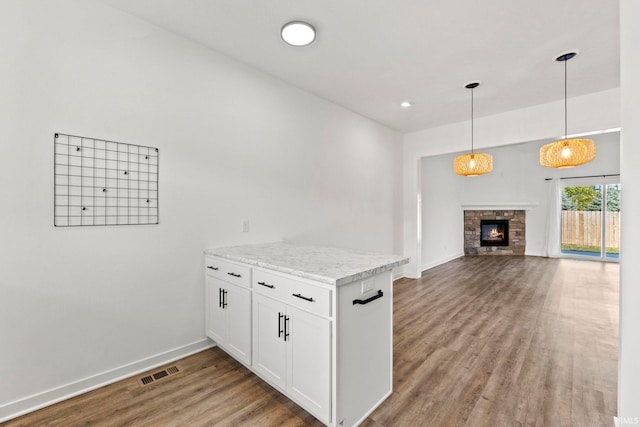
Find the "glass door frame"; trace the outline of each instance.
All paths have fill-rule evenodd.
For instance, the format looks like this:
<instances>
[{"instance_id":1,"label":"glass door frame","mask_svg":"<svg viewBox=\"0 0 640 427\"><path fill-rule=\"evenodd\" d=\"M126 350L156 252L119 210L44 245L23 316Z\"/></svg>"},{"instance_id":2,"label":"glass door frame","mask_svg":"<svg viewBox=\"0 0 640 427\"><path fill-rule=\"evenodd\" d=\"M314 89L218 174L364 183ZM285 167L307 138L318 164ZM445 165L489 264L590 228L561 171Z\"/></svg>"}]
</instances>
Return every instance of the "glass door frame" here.
<instances>
[{"instance_id":1,"label":"glass door frame","mask_svg":"<svg viewBox=\"0 0 640 427\"><path fill-rule=\"evenodd\" d=\"M562 220L560 220L560 228L558 237L559 241L560 252L559 256L563 258L568 258L609 262L619 262L619 258L607 257L606 241L607 235L606 225L607 202L607 186L614 184L620 185L620 179L619 175L612 175L608 176L599 176L580 178L569 178L561 179L560 184L560 195L564 194L564 189L568 187L591 186L599 186L602 188L601 197L601 239L600 257L588 255L567 254L562 252ZM562 216L562 203L559 206L559 215Z\"/></svg>"}]
</instances>

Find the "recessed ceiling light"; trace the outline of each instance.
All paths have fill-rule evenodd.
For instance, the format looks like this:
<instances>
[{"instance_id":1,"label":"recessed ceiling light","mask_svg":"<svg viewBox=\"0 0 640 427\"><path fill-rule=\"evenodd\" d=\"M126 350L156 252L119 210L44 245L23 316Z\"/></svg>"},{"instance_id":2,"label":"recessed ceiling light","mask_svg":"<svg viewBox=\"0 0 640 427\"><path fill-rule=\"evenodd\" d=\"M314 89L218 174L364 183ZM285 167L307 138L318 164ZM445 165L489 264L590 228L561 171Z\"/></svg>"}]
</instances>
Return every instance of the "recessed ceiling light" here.
<instances>
[{"instance_id":1,"label":"recessed ceiling light","mask_svg":"<svg viewBox=\"0 0 640 427\"><path fill-rule=\"evenodd\" d=\"M405 100L406 101L402 101L400 105L403 108L408 108L412 106L412 102Z\"/></svg>"},{"instance_id":2,"label":"recessed ceiling light","mask_svg":"<svg viewBox=\"0 0 640 427\"><path fill-rule=\"evenodd\" d=\"M293 21L284 25L281 30L281 38L288 44L294 46L304 46L308 45L314 41L316 36L315 29L311 24L301 21Z\"/></svg>"}]
</instances>

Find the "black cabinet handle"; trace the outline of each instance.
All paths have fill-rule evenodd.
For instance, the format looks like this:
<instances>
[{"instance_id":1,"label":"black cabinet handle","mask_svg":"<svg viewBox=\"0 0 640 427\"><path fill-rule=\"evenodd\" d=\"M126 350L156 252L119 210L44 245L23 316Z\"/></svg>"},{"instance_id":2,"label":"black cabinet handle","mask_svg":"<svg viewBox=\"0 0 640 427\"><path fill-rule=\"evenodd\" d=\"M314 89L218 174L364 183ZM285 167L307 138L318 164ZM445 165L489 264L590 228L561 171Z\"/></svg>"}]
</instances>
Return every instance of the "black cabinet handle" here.
<instances>
[{"instance_id":1,"label":"black cabinet handle","mask_svg":"<svg viewBox=\"0 0 640 427\"><path fill-rule=\"evenodd\" d=\"M380 298L383 297L383 293L382 290L378 290L378 293L375 295L365 300L363 300L357 299L353 300L353 305L358 304L364 305L375 300Z\"/></svg>"},{"instance_id":2,"label":"black cabinet handle","mask_svg":"<svg viewBox=\"0 0 640 427\"><path fill-rule=\"evenodd\" d=\"M227 290L223 290L222 297L222 308L224 309L228 305L227 300L227 296L228 292Z\"/></svg>"},{"instance_id":3,"label":"black cabinet handle","mask_svg":"<svg viewBox=\"0 0 640 427\"><path fill-rule=\"evenodd\" d=\"M227 274L234 277L239 278L241 277L241 274L237 274L232 272L228 272Z\"/></svg>"},{"instance_id":4,"label":"black cabinet handle","mask_svg":"<svg viewBox=\"0 0 640 427\"><path fill-rule=\"evenodd\" d=\"M282 335L284 331L283 332L282 324L282 320L284 317L284 315L283 314L279 312L278 315L278 338L281 338Z\"/></svg>"},{"instance_id":5,"label":"black cabinet handle","mask_svg":"<svg viewBox=\"0 0 640 427\"><path fill-rule=\"evenodd\" d=\"M314 299L310 297L306 297L300 294L292 294L293 296L310 302L314 302L315 301Z\"/></svg>"},{"instance_id":6,"label":"black cabinet handle","mask_svg":"<svg viewBox=\"0 0 640 427\"><path fill-rule=\"evenodd\" d=\"M288 330L288 323L290 319L290 317L288 316L284 316L284 341L287 341L287 339L290 335L289 331Z\"/></svg>"},{"instance_id":7,"label":"black cabinet handle","mask_svg":"<svg viewBox=\"0 0 640 427\"><path fill-rule=\"evenodd\" d=\"M274 285L268 284L265 282L257 282L257 284L267 287L272 289L276 287Z\"/></svg>"},{"instance_id":8,"label":"black cabinet handle","mask_svg":"<svg viewBox=\"0 0 640 427\"><path fill-rule=\"evenodd\" d=\"M223 306L223 289L221 288L219 288L219 307L222 308Z\"/></svg>"},{"instance_id":9,"label":"black cabinet handle","mask_svg":"<svg viewBox=\"0 0 640 427\"><path fill-rule=\"evenodd\" d=\"M219 268L218 267L208 266L206 267L209 269L211 269L217 271Z\"/></svg>"}]
</instances>

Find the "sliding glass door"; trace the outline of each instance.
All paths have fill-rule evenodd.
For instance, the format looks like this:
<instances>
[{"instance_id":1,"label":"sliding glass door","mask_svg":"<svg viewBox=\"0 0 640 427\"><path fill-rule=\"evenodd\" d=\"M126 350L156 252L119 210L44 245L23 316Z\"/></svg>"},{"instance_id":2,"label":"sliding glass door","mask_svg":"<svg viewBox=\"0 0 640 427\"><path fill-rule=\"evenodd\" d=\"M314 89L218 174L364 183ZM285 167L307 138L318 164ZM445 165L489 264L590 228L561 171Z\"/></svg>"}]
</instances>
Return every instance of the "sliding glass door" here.
<instances>
[{"instance_id":1,"label":"sliding glass door","mask_svg":"<svg viewBox=\"0 0 640 427\"><path fill-rule=\"evenodd\" d=\"M620 239L620 184L609 179L600 178L599 180L585 179L563 183L562 198L561 227L561 253L566 256L604 259L613 261L619 259Z\"/></svg>"}]
</instances>

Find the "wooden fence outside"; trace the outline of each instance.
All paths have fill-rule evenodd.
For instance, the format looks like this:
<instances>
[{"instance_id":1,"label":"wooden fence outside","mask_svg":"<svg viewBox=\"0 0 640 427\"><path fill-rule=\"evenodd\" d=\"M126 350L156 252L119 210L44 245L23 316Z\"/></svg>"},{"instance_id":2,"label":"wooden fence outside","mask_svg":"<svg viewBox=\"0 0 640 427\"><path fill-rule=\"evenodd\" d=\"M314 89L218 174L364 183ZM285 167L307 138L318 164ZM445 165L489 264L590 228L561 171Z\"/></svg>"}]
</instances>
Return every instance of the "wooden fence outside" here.
<instances>
[{"instance_id":1,"label":"wooden fence outside","mask_svg":"<svg viewBox=\"0 0 640 427\"><path fill-rule=\"evenodd\" d=\"M602 213L598 211L578 211L562 210L562 245L601 246L601 239ZM606 222L606 247L611 248L619 248L620 244L620 217L619 212L606 212L605 218Z\"/></svg>"}]
</instances>

